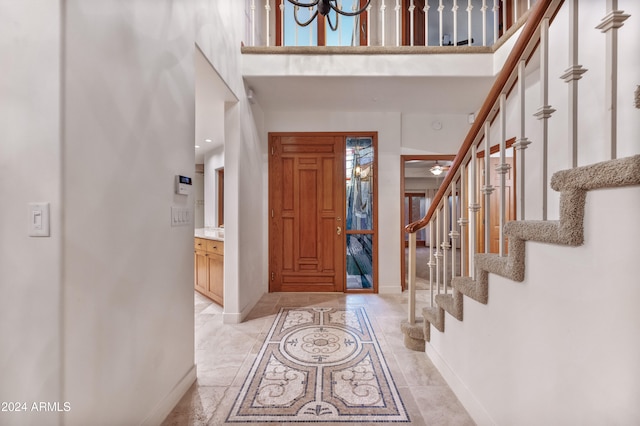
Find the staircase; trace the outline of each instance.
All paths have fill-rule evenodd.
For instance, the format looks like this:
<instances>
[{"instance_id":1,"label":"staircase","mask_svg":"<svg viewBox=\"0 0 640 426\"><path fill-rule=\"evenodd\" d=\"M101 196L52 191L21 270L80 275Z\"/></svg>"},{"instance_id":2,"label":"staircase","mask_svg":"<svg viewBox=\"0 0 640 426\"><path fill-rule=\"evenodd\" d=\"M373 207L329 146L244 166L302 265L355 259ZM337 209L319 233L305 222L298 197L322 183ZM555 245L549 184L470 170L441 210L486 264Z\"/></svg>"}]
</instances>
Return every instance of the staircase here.
<instances>
[{"instance_id":1,"label":"staircase","mask_svg":"<svg viewBox=\"0 0 640 426\"><path fill-rule=\"evenodd\" d=\"M534 286L525 268L535 262L526 255L527 241L557 246L578 247L585 243L585 209L591 191L631 187L631 197L637 197L640 180L640 136L638 128L631 123L640 119L640 105L633 103L639 72L637 62L629 64L625 52L640 51L638 16L640 5L626 1L622 6L632 10L630 14L620 9L616 0L585 2L574 0L539 0L531 11L528 20L476 118L425 217L405 227L409 237L408 319L401 323L405 347L418 351L427 351L436 364L448 369L452 387L478 423L524 424L504 401L500 404L483 395L470 382L483 383L473 374L489 379L478 371L501 371L495 364L483 365L476 354L452 355L453 348L478 346L455 340L483 327L465 327L465 303L480 303L485 309L472 308L474 321L492 308L489 298L490 274ZM624 405L617 389L604 389L603 393L618 396L595 402L581 389L576 384L569 397L565 391L560 398L573 398L587 405L583 414L574 414L568 409L544 407L555 414L537 424L570 424L580 417L587 425L609 420L613 424L639 424L640 411ZM415 233L425 227L441 236L432 249L430 267L430 294L420 314L416 314ZM517 220L507 221L504 177L509 171L505 141L516 133L516 144ZM491 253L475 241L480 230L484 232L484 242L489 241L489 229L481 224L490 222L491 197L496 190L499 200L499 253ZM490 152L492 141L499 146L500 164L484 176L478 173L478 151ZM470 261L451 276L442 278L436 271L449 260L454 263L457 246ZM617 308L610 303L600 306L596 302L590 310L596 323L601 316L614 316ZM640 223L630 220L619 224L620 232L640 236ZM454 336L446 337L445 322L456 320ZM640 352L638 339L628 339L629 353ZM640 391L631 385L624 393L632 399L640 398ZM585 287L599 285L606 292L610 282L585 283ZM628 204L640 218L640 200ZM569 58L568 67L558 71L559 59ZM625 281L638 282L637 274L627 273ZM600 22L589 26L589 19L599 12ZM454 366L472 364L459 374ZM489 156L484 154L485 170L489 170ZM434 333L438 333L435 346L429 346ZM493 187L493 175L502 182ZM544 316L546 307L540 306L540 317ZM500 407L493 413L487 406ZM635 298L636 290L625 297ZM633 270L626 264L624 271ZM615 247L600 247L605 251Z\"/></svg>"}]
</instances>

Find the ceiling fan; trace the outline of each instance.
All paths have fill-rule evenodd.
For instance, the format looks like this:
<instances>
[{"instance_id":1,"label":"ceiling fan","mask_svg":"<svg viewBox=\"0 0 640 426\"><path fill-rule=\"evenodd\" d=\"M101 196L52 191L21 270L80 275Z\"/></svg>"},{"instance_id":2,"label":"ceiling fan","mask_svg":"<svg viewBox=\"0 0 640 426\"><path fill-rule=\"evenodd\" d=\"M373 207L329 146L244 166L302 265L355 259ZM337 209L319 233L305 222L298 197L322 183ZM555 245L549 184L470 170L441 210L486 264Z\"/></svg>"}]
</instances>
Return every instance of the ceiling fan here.
<instances>
[{"instance_id":1,"label":"ceiling fan","mask_svg":"<svg viewBox=\"0 0 640 426\"><path fill-rule=\"evenodd\" d=\"M439 165L437 159L435 165L430 168L429 170L433 175L438 176L445 172L449 170L450 166L443 166Z\"/></svg>"}]
</instances>

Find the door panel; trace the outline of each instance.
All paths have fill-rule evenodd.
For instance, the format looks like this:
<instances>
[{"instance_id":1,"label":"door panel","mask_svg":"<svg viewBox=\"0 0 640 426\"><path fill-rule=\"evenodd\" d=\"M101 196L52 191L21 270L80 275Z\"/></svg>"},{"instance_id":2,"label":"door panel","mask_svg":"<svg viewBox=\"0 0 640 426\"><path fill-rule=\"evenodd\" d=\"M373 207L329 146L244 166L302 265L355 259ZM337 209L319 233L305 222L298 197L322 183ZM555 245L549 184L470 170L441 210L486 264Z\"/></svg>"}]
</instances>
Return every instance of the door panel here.
<instances>
[{"instance_id":1,"label":"door panel","mask_svg":"<svg viewBox=\"0 0 640 426\"><path fill-rule=\"evenodd\" d=\"M344 236L337 231L344 209L344 185L339 184L344 174L344 138L337 136L303 136L270 136L271 157L270 162L270 207L272 214L270 221L270 266L271 270L270 291L344 291Z\"/></svg>"},{"instance_id":2,"label":"door panel","mask_svg":"<svg viewBox=\"0 0 640 426\"><path fill-rule=\"evenodd\" d=\"M499 241L500 225L499 221L500 213L500 175L495 171L495 167L500 164L500 158L494 157L490 159L491 185L495 188L490 197L490 230L489 253L499 253ZM505 176L505 223L516 219L515 214L514 173L515 157L506 157L505 162L512 166ZM482 195L482 206L479 218L480 224L477 235L478 239L478 244L477 248L478 252L484 252L484 225L485 221L484 210L484 195ZM484 183L483 170L484 172L484 159L478 158L479 171L478 179ZM509 251L505 242L505 254Z\"/></svg>"}]
</instances>

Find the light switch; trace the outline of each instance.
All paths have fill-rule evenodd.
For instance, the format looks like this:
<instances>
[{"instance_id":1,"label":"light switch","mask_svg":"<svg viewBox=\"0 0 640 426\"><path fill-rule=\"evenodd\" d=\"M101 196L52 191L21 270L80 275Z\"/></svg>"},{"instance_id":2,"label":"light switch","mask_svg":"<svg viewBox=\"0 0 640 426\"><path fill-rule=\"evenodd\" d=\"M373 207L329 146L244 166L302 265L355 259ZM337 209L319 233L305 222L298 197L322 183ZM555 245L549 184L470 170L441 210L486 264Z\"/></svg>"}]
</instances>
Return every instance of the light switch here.
<instances>
[{"instance_id":1,"label":"light switch","mask_svg":"<svg viewBox=\"0 0 640 426\"><path fill-rule=\"evenodd\" d=\"M28 203L28 235L34 237L50 237L49 203L44 202L40 203Z\"/></svg>"}]
</instances>

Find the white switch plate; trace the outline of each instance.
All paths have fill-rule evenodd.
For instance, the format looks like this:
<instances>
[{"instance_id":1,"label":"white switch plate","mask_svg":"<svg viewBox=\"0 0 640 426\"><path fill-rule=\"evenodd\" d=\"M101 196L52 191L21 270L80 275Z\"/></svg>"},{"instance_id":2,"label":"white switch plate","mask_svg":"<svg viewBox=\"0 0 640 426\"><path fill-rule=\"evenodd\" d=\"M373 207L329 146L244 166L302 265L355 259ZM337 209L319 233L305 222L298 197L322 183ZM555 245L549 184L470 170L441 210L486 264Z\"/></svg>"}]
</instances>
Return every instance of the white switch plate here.
<instances>
[{"instance_id":1,"label":"white switch plate","mask_svg":"<svg viewBox=\"0 0 640 426\"><path fill-rule=\"evenodd\" d=\"M28 235L32 237L50 237L49 203L44 202L38 203L34 202L28 204Z\"/></svg>"},{"instance_id":2,"label":"white switch plate","mask_svg":"<svg viewBox=\"0 0 640 426\"><path fill-rule=\"evenodd\" d=\"M191 208L185 207L171 206L171 227L184 226L188 226L192 223L190 218L192 217Z\"/></svg>"}]
</instances>

